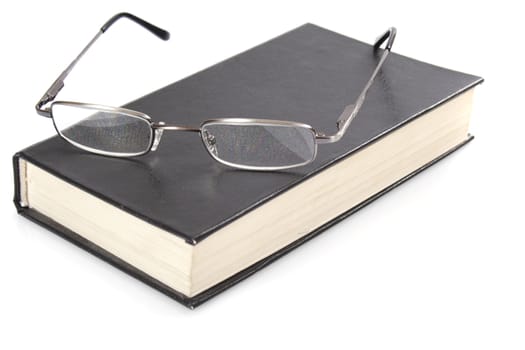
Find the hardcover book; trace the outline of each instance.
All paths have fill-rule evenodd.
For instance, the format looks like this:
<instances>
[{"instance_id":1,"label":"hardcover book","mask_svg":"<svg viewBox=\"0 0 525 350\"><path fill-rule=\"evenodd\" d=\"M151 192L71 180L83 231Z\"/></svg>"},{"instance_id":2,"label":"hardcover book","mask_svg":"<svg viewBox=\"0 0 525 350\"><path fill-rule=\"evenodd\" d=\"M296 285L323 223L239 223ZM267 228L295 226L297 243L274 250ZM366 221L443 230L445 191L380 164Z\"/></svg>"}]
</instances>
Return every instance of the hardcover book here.
<instances>
[{"instance_id":1,"label":"hardcover book","mask_svg":"<svg viewBox=\"0 0 525 350\"><path fill-rule=\"evenodd\" d=\"M481 78L428 64L392 52L371 88L359 115L340 142L320 146L315 161L303 167L280 171L262 172L233 169L212 160L195 134L173 133L165 135L159 149L144 156L127 159L99 156L74 148L56 135L25 149L14 155L15 203L18 212L189 307L193 308L254 273L469 142L473 138L468 133L474 87L482 82ZM307 24L130 103L126 107L174 123L199 126L203 120L218 117L248 117L289 120L306 123L319 130L335 130L335 119L349 102L355 99L377 64L372 46L311 24Z\"/></svg>"}]
</instances>

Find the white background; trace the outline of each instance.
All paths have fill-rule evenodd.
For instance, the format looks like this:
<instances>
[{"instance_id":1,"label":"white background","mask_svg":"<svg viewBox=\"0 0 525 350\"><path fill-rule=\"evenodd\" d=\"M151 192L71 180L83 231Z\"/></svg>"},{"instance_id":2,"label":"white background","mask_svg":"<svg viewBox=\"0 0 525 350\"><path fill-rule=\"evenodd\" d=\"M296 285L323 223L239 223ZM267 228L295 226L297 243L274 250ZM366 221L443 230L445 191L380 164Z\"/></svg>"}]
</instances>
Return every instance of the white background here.
<instances>
[{"instance_id":1,"label":"white background","mask_svg":"<svg viewBox=\"0 0 525 350\"><path fill-rule=\"evenodd\" d=\"M110 347L127 348L219 348L223 347L264 349L287 346L297 348L420 349L525 349L525 289L524 170L523 46L522 9L504 1L462 4L458 1L413 2L391 1L292 2L280 1L157 2L151 1L65 1L3 2L0 8L2 133L1 143L0 324L0 349L80 348ZM55 133L50 121L37 116L32 107L53 80L112 14L129 11L172 31L172 40L163 43L128 21L119 22L97 44L69 78L61 98L120 105L307 22L311 22L370 43L382 31L393 24L399 29L394 52L454 69L483 76L487 81L477 88L471 131L477 138L465 148L262 271L195 310L188 309L14 213L11 158L14 152Z\"/></svg>"}]
</instances>

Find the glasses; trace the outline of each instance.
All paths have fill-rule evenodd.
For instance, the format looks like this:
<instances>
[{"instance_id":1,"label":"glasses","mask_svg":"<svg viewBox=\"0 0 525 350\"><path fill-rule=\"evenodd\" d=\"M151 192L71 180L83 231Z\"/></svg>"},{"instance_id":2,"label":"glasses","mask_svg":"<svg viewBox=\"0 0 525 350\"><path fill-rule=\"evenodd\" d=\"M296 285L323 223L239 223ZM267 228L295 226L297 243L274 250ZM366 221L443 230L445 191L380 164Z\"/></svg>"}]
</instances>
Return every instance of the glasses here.
<instances>
[{"instance_id":1,"label":"glasses","mask_svg":"<svg viewBox=\"0 0 525 350\"><path fill-rule=\"evenodd\" d=\"M198 133L208 153L217 161L228 166L241 169L264 171L280 170L302 166L312 162L316 156L318 144L332 143L340 140L356 117L365 100L368 91L392 47L397 30L392 27L377 39L373 47L376 51L386 42L377 65L368 81L354 103L346 106L336 122L337 131L332 135L317 131L309 125L292 121L246 118L223 118L207 120L198 127L175 125L154 121L144 113L123 108L76 102L62 101L55 101L56 96L64 86L65 79L82 57L102 34L121 18L126 18L140 25L162 40L168 40L170 36L168 32L140 18L128 13L119 13L111 18L104 24L96 35L53 83L36 105L36 110L38 114L52 119L58 135L71 144L83 150L100 155L116 157L131 157L140 156L157 149L164 131L180 131Z\"/></svg>"}]
</instances>

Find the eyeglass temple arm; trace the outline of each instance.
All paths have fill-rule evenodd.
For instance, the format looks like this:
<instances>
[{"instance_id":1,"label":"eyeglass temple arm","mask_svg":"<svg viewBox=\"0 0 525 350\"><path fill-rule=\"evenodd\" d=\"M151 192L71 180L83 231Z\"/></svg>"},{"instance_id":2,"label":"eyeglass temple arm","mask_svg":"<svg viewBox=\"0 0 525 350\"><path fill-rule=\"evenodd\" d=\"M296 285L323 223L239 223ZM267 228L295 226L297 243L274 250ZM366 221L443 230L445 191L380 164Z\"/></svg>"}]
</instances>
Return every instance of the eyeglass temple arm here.
<instances>
[{"instance_id":1,"label":"eyeglass temple arm","mask_svg":"<svg viewBox=\"0 0 525 350\"><path fill-rule=\"evenodd\" d=\"M44 106L53 101L57 95L64 86L64 82L66 78L78 62L101 35L107 31L115 22L122 18L126 18L138 24L158 37L163 40L169 40L170 35L169 32L154 25L132 14L123 12L124 13L119 13L112 17L104 24L93 38L84 48L80 53L59 76L50 87L38 102L35 107L38 114L47 117L51 116L50 110Z\"/></svg>"},{"instance_id":2,"label":"eyeglass temple arm","mask_svg":"<svg viewBox=\"0 0 525 350\"><path fill-rule=\"evenodd\" d=\"M354 104L347 105L342 113L337 120L337 132L332 135L326 135L322 133L317 135L317 143L330 143L339 141L343 135L344 135L352 121L354 120L365 100L367 92L373 83L385 60L392 48L396 34L396 28L391 27L374 42L373 50L377 50L386 42L384 50L377 65L368 81L356 100Z\"/></svg>"}]
</instances>

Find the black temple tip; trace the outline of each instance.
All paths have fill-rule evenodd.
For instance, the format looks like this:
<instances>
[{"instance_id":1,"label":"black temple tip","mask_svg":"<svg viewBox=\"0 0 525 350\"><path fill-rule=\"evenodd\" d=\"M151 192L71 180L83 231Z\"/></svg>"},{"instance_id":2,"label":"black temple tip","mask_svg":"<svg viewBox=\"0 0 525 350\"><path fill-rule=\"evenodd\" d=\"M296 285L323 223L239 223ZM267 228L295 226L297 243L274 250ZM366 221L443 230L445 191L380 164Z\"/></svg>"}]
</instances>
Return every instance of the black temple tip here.
<instances>
[{"instance_id":1,"label":"black temple tip","mask_svg":"<svg viewBox=\"0 0 525 350\"><path fill-rule=\"evenodd\" d=\"M385 49L389 51L390 51L393 45L397 31L395 27L390 27L388 30L377 39L374 45L374 50L377 50L388 38Z\"/></svg>"},{"instance_id":2,"label":"black temple tip","mask_svg":"<svg viewBox=\"0 0 525 350\"><path fill-rule=\"evenodd\" d=\"M106 32L115 22L122 18L126 18L140 25L158 37L163 40L169 40L170 36L169 32L150 23L130 13L123 12L115 15L108 20L100 29L102 32Z\"/></svg>"}]
</instances>

